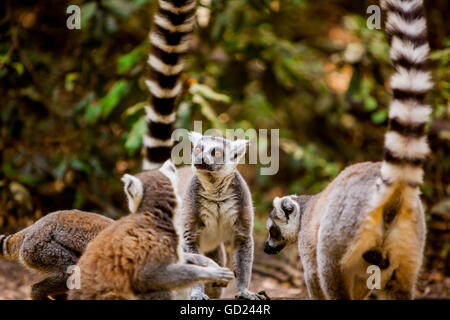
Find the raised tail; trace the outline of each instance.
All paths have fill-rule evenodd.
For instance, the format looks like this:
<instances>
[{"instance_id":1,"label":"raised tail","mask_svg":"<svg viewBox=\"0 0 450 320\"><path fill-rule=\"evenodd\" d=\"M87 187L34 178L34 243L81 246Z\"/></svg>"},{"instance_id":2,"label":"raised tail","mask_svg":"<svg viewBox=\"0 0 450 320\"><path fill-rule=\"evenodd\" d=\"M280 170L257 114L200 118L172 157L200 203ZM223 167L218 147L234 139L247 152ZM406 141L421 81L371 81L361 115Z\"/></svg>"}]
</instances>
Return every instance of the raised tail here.
<instances>
[{"instance_id":1,"label":"raised tail","mask_svg":"<svg viewBox=\"0 0 450 320\"><path fill-rule=\"evenodd\" d=\"M149 104L146 108L146 116L148 132L144 137L145 154L143 164L143 170L158 169L166 160L170 159L173 145L172 135L173 127L176 117L176 108L182 87L180 76L184 69L183 58L189 49L189 38L194 29L195 24L196 0L158 0L158 7L150 34L150 41L151 47L148 61L149 69L149 78L146 83L150 93Z\"/></svg>"},{"instance_id":2,"label":"raised tail","mask_svg":"<svg viewBox=\"0 0 450 320\"><path fill-rule=\"evenodd\" d=\"M384 150L384 158L381 171L382 183L389 189L400 184L406 187L416 189L423 183L423 163L429 151L425 127L432 109L424 102L427 93L432 87L431 74L426 68L429 51L427 36L426 20L423 13L423 0L382 0L382 6L387 15L386 30L390 45L390 57L393 62L395 70L390 83L393 94L393 98L389 110L389 129L385 135Z\"/></svg>"},{"instance_id":3,"label":"raised tail","mask_svg":"<svg viewBox=\"0 0 450 320\"><path fill-rule=\"evenodd\" d=\"M11 235L0 235L0 256L8 260L17 260L19 255L19 251L24 240L26 235L25 229L23 230Z\"/></svg>"}]
</instances>

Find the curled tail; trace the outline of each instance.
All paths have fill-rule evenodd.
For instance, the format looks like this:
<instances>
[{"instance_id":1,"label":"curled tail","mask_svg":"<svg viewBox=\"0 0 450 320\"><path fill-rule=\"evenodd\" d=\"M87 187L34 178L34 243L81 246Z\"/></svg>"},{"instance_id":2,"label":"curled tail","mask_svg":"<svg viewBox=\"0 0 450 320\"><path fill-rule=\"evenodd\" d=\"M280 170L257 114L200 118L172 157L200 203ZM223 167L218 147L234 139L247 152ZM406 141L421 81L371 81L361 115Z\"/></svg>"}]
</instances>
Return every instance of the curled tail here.
<instances>
[{"instance_id":1,"label":"curled tail","mask_svg":"<svg viewBox=\"0 0 450 320\"><path fill-rule=\"evenodd\" d=\"M391 86L393 93L393 98L389 110L389 129L385 135L384 150L384 158L381 171L382 182L387 189L395 188L399 185L410 188L417 189L423 182L423 172L422 165L429 151L425 127L432 109L424 103L426 94L432 87L431 77L430 73L426 68L429 50L427 35L426 20L423 13L423 0L382 0L382 6L386 13L386 30L390 45L390 57L395 67L395 71L391 79Z\"/></svg>"},{"instance_id":2,"label":"curled tail","mask_svg":"<svg viewBox=\"0 0 450 320\"><path fill-rule=\"evenodd\" d=\"M189 38L194 29L196 8L196 0L158 0L158 7L150 35L150 41L151 47L148 62L150 73L146 84L150 93L149 104L146 108L146 116L148 132L144 137L145 154L143 164L143 170L149 170L159 168L166 160L170 158L173 145L172 136L173 127L176 117L176 110L177 100L182 88L180 77L184 69L183 58L189 49Z\"/></svg>"},{"instance_id":3,"label":"curled tail","mask_svg":"<svg viewBox=\"0 0 450 320\"><path fill-rule=\"evenodd\" d=\"M19 251L24 240L26 235L25 229L12 235L0 235L0 256L8 260L17 260L19 255Z\"/></svg>"}]
</instances>

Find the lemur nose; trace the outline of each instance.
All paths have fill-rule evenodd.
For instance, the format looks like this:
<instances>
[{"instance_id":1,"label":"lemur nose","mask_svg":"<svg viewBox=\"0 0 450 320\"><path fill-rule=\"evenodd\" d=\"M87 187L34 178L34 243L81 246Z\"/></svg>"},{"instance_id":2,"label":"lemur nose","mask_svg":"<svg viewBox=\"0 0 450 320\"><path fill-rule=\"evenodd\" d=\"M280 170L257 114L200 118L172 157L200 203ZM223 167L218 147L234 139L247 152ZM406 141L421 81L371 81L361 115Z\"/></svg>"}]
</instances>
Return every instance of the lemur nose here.
<instances>
[{"instance_id":1,"label":"lemur nose","mask_svg":"<svg viewBox=\"0 0 450 320\"><path fill-rule=\"evenodd\" d=\"M274 254L278 253L277 249L271 246L270 246L268 242L265 242L264 248L264 252L267 254Z\"/></svg>"}]
</instances>

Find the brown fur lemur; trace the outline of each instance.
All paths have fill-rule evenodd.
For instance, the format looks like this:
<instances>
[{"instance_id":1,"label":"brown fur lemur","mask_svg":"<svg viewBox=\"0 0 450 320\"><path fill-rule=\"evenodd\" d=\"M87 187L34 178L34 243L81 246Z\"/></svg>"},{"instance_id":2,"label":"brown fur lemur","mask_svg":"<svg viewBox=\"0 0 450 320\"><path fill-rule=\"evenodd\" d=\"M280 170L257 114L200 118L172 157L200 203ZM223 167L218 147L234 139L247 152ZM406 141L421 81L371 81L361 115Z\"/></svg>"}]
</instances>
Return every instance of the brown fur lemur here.
<instances>
[{"instance_id":1,"label":"brown fur lemur","mask_svg":"<svg viewBox=\"0 0 450 320\"><path fill-rule=\"evenodd\" d=\"M159 299L188 298L191 290L184 290L196 284L212 282L226 283L233 278L233 273L229 269L223 268L199 255L191 255L195 261L203 265L194 265L185 260L185 255L182 249L182 241L181 234L177 231L178 221L178 196L176 195L177 175L175 166L168 160L160 169L143 172L132 178L128 176L124 177L126 191L134 196L129 199L134 199L139 193L144 200L137 207L136 212L121 218L99 233L88 245L77 265L80 271L81 288L69 290L69 299Z\"/></svg>"},{"instance_id":2,"label":"brown fur lemur","mask_svg":"<svg viewBox=\"0 0 450 320\"><path fill-rule=\"evenodd\" d=\"M424 101L426 93L432 88L431 77L426 68L429 50L426 32L426 22L423 12L423 0L383 0L382 5L387 15L386 28L390 44L390 56L394 64L395 70L390 83L393 93L389 114L389 129L385 135L384 160L380 163L367 162L349 166L320 193L314 196L287 196L273 200L274 207L267 222L269 237L265 245L265 253L276 254L287 245L297 242L310 298L317 299L364 299L370 291L367 284L369 266L377 265L381 273L379 298L410 299L414 297L416 280L422 263L426 230L419 188L423 180L422 165L429 151L425 131L431 109Z\"/></svg>"},{"instance_id":3,"label":"brown fur lemur","mask_svg":"<svg viewBox=\"0 0 450 320\"><path fill-rule=\"evenodd\" d=\"M102 230L111 224L113 220L98 214L76 210L65 210L51 213L43 217L32 225L12 235L0 235L0 255L9 260L17 260L27 268L43 276L43 280L32 285L31 292L31 299L63 298L68 289L66 284L70 273L68 268L76 263L90 241Z\"/></svg>"},{"instance_id":4,"label":"brown fur lemur","mask_svg":"<svg viewBox=\"0 0 450 320\"><path fill-rule=\"evenodd\" d=\"M191 132L190 137L193 146L192 161L192 167L183 167L178 170L178 194L183 196L181 211L180 225L183 230L184 250L187 254L204 254L215 261L221 266L226 266L225 242L230 242L232 247L234 270L238 285L238 293L235 298L244 299L266 299L264 295L251 292L248 289L250 282L253 259L253 221L254 217L251 194L245 181L236 168L240 160L245 154L248 141L244 140L233 141L219 137L205 136L195 132ZM193 288L191 298L195 300L202 299L219 298L222 292L221 285L216 283L206 284L198 284ZM130 203L141 203L138 195L130 194Z\"/></svg>"}]
</instances>

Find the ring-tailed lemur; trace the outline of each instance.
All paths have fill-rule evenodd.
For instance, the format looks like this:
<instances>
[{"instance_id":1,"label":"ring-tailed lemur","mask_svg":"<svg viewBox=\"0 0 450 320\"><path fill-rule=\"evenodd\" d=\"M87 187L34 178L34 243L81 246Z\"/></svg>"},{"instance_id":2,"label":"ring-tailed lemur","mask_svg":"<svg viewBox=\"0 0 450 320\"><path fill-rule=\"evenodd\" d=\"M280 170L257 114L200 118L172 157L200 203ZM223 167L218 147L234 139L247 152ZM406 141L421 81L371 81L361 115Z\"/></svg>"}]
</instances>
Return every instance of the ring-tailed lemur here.
<instances>
[{"instance_id":1,"label":"ring-tailed lemur","mask_svg":"<svg viewBox=\"0 0 450 320\"><path fill-rule=\"evenodd\" d=\"M76 210L66 210L50 213L37 221L32 225L12 235L0 235L0 257L13 261L17 260L28 269L41 275L44 279L32 285L31 292L31 298L35 300L64 299L68 290L67 281L71 273L69 267L76 265L80 257L85 250L89 242L93 239L104 229L112 224L114 220L98 214ZM128 199L129 208L131 213L137 212L138 208L151 205L152 199L148 200L149 196L144 193L144 182L139 179L146 179L147 173L145 172L135 176L125 174L122 178L125 193ZM214 261L201 255L183 253L183 259L187 264L220 268ZM188 298L183 291L166 292L145 296L141 298ZM215 286L226 286L227 282L216 281Z\"/></svg>"},{"instance_id":2,"label":"ring-tailed lemur","mask_svg":"<svg viewBox=\"0 0 450 320\"><path fill-rule=\"evenodd\" d=\"M155 16L150 36L151 49L148 61L149 69L149 78L146 82L150 95L149 104L146 108L146 116L148 131L143 140L145 151L143 170L158 169L166 160L171 158L171 152L173 145L172 135L174 123L176 119L176 111L177 101L182 88L180 76L184 68L183 58L189 49L189 39L195 26L196 0L159 0L158 10Z\"/></svg>"},{"instance_id":3,"label":"ring-tailed lemur","mask_svg":"<svg viewBox=\"0 0 450 320\"><path fill-rule=\"evenodd\" d=\"M226 264L226 256L223 243L230 241L232 246L233 264L238 287L237 298L248 299L264 299L264 296L248 291L252 269L254 244L253 239L253 222L254 216L251 195L247 184L236 168L239 161L245 154L248 141L244 140L233 141L217 137L203 136L199 133L191 132L190 137L193 146L192 161L192 174L184 176L184 195L182 213L184 233L185 251L192 253L203 253L223 266ZM208 299L203 285L199 284L193 288L192 299ZM214 298L220 297L221 288L208 286L207 294Z\"/></svg>"},{"instance_id":4,"label":"ring-tailed lemur","mask_svg":"<svg viewBox=\"0 0 450 320\"><path fill-rule=\"evenodd\" d=\"M145 171L134 178L125 177L125 188L134 194L139 193L147 200L141 202L136 212L122 218L100 232L89 244L77 264L80 271L80 288L71 289L68 294L68 299L135 299L139 298L154 299L188 298L191 291L182 291L198 283L218 282L227 284L234 276L231 270L220 267L211 261L201 265L195 265L185 261L180 239L176 226L179 202L176 192L177 182L177 175L175 166L169 160L158 170ZM196 258L202 258L198 255L192 255ZM196 262L209 260L205 258Z\"/></svg>"},{"instance_id":5,"label":"ring-tailed lemur","mask_svg":"<svg viewBox=\"0 0 450 320\"><path fill-rule=\"evenodd\" d=\"M232 141L218 137L204 136L193 131L189 136L193 146L192 167L183 167L178 170L178 192L183 198L182 212L180 222L180 226L183 230L185 252L189 254L205 254L222 266L226 266L226 255L224 243L231 240L233 255L234 269L239 291L235 298L244 299L266 299L263 295L248 291L251 276L253 259L253 221L254 217L251 194L245 181L236 168L239 161L245 154L248 141L242 140ZM220 298L223 285L216 283L206 285L206 292L203 284L196 285L193 289L191 299L201 299ZM139 195L130 193L129 202L140 204Z\"/></svg>"},{"instance_id":6,"label":"ring-tailed lemur","mask_svg":"<svg viewBox=\"0 0 450 320\"><path fill-rule=\"evenodd\" d=\"M381 3L387 14L386 28L390 44L390 56L396 68L390 83L393 93L393 99L390 105L389 116L390 127L385 136L384 159L381 163L361 163L348 167L320 193L314 196L289 196L273 200L274 208L267 222L269 237L265 245L265 252L271 254L277 253L287 245L297 242L310 297L317 299L363 299L369 292L367 281L370 274L366 273L368 266L377 265L381 271L380 283L381 287L380 298L409 299L414 297L416 280L422 261L426 230L419 188L423 180L422 165L429 151L424 129L432 109L424 102L425 95L432 87L431 77L426 68L429 50L426 32L426 22L423 12L423 0L385 0Z\"/></svg>"}]
</instances>

